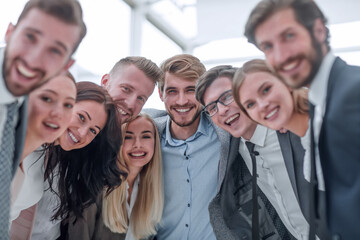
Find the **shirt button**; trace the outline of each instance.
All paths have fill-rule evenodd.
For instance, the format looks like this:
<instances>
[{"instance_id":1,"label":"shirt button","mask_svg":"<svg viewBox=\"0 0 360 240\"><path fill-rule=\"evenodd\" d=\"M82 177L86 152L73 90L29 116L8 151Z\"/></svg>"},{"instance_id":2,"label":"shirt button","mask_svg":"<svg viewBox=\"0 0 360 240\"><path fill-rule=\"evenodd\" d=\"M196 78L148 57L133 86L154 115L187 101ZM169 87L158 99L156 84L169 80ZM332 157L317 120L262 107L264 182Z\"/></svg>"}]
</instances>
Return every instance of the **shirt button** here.
<instances>
[{"instance_id":1,"label":"shirt button","mask_svg":"<svg viewBox=\"0 0 360 240\"><path fill-rule=\"evenodd\" d=\"M188 184L189 183L189 179L187 179Z\"/></svg>"},{"instance_id":2,"label":"shirt button","mask_svg":"<svg viewBox=\"0 0 360 240\"><path fill-rule=\"evenodd\" d=\"M187 160L190 158L186 157L186 161Z\"/></svg>"},{"instance_id":3,"label":"shirt button","mask_svg":"<svg viewBox=\"0 0 360 240\"><path fill-rule=\"evenodd\" d=\"M190 203L188 203L188 207L190 207Z\"/></svg>"},{"instance_id":4,"label":"shirt button","mask_svg":"<svg viewBox=\"0 0 360 240\"><path fill-rule=\"evenodd\" d=\"M185 224L186 227L188 227L188 224Z\"/></svg>"}]
</instances>

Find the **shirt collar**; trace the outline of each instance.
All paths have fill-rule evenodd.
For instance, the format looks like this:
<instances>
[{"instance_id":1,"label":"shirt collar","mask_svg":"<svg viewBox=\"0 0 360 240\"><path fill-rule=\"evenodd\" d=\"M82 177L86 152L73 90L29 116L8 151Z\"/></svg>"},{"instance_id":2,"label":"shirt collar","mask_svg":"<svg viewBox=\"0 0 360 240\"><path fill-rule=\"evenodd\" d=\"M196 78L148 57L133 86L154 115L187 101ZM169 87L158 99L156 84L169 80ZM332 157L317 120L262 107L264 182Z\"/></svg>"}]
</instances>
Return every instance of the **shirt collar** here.
<instances>
[{"instance_id":1,"label":"shirt collar","mask_svg":"<svg viewBox=\"0 0 360 240\"><path fill-rule=\"evenodd\" d=\"M17 100L21 105L24 100L24 98L23 96L19 97L16 97L11 94L8 90L5 83L5 79L3 77L2 66L3 66L5 51L5 47L1 47L3 48L0 48L0 104L8 104L16 101Z\"/></svg>"},{"instance_id":2,"label":"shirt collar","mask_svg":"<svg viewBox=\"0 0 360 240\"><path fill-rule=\"evenodd\" d=\"M336 57L334 55L332 51L329 51L324 58L317 73L314 78L310 86L309 93L309 101L316 106L320 105L320 106L324 105L326 99L326 95L327 91L328 81L331 69Z\"/></svg>"},{"instance_id":3,"label":"shirt collar","mask_svg":"<svg viewBox=\"0 0 360 240\"><path fill-rule=\"evenodd\" d=\"M207 136L210 127L209 125L211 124L206 115L203 111L200 115L200 119L199 124L197 130L194 134L184 141L185 140L179 140L171 137L170 126L171 120L169 116L166 123L166 128L164 132L165 142L165 143L170 145L173 146L178 146L182 144L186 141L191 141L197 138L201 135L203 135Z\"/></svg>"},{"instance_id":4,"label":"shirt collar","mask_svg":"<svg viewBox=\"0 0 360 240\"><path fill-rule=\"evenodd\" d=\"M251 143L253 143L258 146L263 147L264 147L267 134L268 128L265 127L259 124L258 124L255 130L253 135L250 140ZM246 140L242 138L241 139L244 143L248 140Z\"/></svg>"}]
</instances>

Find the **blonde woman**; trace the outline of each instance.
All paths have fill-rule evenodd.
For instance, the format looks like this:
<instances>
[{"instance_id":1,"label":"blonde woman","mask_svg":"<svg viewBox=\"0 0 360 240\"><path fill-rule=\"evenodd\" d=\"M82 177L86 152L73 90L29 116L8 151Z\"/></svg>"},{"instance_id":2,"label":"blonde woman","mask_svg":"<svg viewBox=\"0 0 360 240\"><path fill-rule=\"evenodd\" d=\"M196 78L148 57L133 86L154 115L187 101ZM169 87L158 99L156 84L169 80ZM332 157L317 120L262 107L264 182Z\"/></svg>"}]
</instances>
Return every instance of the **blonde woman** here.
<instances>
[{"instance_id":1,"label":"blonde woman","mask_svg":"<svg viewBox=\"0 0 360 240\"><path fill-rule=\"evenodd\" d=\"M141 239L148 239L156 234L156 227L161 219L163 207L162 161L159 136L155 124L149 116L145 114L141 114L132 120L122 125L122 129L123 143L120 150L119 157L121 166L127 166L128 170L128 176L126 182L122 184L108 195L104 194L98 202L84 211L84 218L76 222L68 232L68 239L124 239L128 240ZM94 229L92 232L86 229Z\"/></svg>"}]
</instances>

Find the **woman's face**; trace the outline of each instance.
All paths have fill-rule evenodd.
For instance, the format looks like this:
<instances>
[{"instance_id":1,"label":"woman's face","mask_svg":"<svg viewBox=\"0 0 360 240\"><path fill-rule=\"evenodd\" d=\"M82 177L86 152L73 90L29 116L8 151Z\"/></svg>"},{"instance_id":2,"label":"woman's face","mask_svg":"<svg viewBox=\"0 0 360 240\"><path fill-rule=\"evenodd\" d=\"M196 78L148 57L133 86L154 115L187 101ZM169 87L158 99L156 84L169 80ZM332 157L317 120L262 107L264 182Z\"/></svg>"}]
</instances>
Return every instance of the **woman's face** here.
<instances>
[{"instance_id":1,"label":"woman's face","mask_svg":"<svg viewBox=\"0 0 360 240\"><path fill-rule=\"evenodd\" d=\"M28 130L27 134L31 134L34 138L40 139L44 143L48 143L52 142L62 134L69 125L72 114L76 96L76 87L74 82L69 77L61 75L54 78L34 91L29 96Z\"/></svg>"},{"instance_id":2,"label":"woman's face","mask_svg":"<svg viewBox=\"0 0 360 240\"><path fill-rule=\"evenodd\" d=\"M107 119L107 114L105 111L104 105L94 101L90 100L78 101L74 106L72 117L69 125L65 132L62 134L58 140L58 142L63 150L68 151L82 148L89 144L104 127L106 123Z\"/></svg>"},{"instance_id":3,"label":"woman's face","mask_svg":"<svg viewBox=\"0 0 360 240\"><path fill-rule=\"evenodd\" d=\"M122 148L122 153L124 157L126 163L129 167L130 171L135 168L136 169L140 169L148 163L149 163L152 158L154 153L155 137L155 132L154 127L151 122L147 119L143 117L139 117L129 122L125 135Z\"/></svg>"},{"instance_id":4,"label":"woman's face","mask_svg":"<svg viewBox=\"0 0 360 240\"><path fill-rule=\"evenodd\" d=\"M274 130L278 130L286 126L292 115L294 110L294 102L289 88L272 74L265 72L255 72L247 75L239 90L240 102L252 119L261 124Z\"/></svg>"}]
</instances>

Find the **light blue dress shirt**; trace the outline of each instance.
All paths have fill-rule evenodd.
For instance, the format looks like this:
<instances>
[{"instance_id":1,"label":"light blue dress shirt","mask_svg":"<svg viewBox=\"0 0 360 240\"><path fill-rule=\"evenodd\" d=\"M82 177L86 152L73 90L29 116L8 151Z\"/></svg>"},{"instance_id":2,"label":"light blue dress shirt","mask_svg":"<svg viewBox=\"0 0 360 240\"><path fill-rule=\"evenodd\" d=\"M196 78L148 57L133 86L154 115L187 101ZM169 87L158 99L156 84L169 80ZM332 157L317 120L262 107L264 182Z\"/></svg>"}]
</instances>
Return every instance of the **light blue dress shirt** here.
<instances>
[{"instance_id":1,"label":"light blue dress shirt","mask_svg":"<svg viewBox=\"0 0 360 240\"><path fill-rule=\"evenodd\" d=\"M170 118L168 118L166 127L161 140L163 162L164 182L164 190L165 200L163 214L161 223L157 233L157 240L181 239L198 240L204 239L209 240L216 239L209 221L208 204L215 197L218 181L218 165L220 157L220 142L213 126L204 114L201 114L201 119L196 133L184 141L171 138L170 127Z\"/></svg>"}]
</instances>

